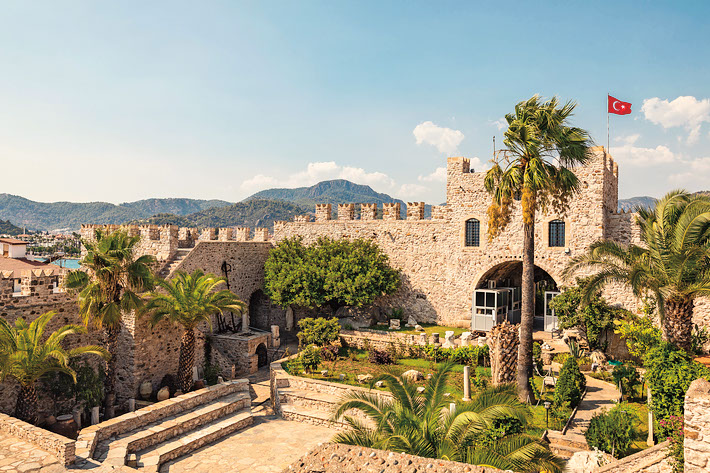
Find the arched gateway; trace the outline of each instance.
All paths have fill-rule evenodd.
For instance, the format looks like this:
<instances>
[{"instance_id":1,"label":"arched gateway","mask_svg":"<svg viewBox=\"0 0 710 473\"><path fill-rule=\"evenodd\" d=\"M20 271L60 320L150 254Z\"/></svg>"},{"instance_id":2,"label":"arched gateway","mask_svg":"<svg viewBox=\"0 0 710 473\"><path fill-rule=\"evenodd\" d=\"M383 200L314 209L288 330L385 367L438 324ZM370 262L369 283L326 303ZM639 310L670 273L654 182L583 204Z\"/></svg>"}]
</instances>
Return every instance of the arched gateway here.
<instances>
[{"instance_id":1,"label":"arched gateway","mask_svg":"<svg viewBox=\"0 0 710 473\"><path fill-rule=\"evenodd\" d=\"M522 262L518 260L511 260L496 265L488 269L478 278L473 287L472 296L472 309L471 328L475 331L490 331L494 325L506 320L512 323L520 323L522 272ZM559 292L557 282L548 272L539 266L535 266L534 277L536 291L535 318L535 325L538 330L552 331L557 329L557 320L548 304Z\"/></svg>"}]
</instances>

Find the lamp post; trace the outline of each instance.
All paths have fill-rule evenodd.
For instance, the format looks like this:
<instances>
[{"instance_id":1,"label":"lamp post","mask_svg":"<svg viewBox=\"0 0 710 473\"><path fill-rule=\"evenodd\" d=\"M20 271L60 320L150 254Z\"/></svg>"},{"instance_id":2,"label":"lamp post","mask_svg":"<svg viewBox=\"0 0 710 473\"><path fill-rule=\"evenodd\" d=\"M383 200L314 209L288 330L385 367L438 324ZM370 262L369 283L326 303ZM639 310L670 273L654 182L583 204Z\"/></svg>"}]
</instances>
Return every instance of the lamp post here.
<instances>
[{"instance_id":1,"label":"lamp post","mask_svg":"<svg viewBox=\"0 0 710 473\"><path fill-rule=\"evenodd\" d=\"M543 405L545 409L546 413L546 428L549 428L549 410L551 406L551 402L547 401L544 401Z\"/></svg>"}]
</instances>

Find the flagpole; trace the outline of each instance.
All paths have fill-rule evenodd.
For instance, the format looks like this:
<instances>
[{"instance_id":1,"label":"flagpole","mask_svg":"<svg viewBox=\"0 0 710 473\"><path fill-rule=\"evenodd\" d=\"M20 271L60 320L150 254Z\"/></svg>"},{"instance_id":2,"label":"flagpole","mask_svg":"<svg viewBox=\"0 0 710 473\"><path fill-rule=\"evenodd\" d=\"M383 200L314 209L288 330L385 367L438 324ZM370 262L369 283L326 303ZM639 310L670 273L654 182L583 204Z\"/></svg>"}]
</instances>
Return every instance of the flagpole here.
<instances>
[{"instance_id":1,"label":"flagpole","mask_svg":"<svg viewBox=\"0 0 710 473\"><path fill-rule=\"evenodd\" d=\"M607 154L611 155L610 154L610 131L609 120L610 122L609 115L608 105L609 101L609 94L607 94L607 102L606 106L607 110Z\"/></svg>"}]
</instances>

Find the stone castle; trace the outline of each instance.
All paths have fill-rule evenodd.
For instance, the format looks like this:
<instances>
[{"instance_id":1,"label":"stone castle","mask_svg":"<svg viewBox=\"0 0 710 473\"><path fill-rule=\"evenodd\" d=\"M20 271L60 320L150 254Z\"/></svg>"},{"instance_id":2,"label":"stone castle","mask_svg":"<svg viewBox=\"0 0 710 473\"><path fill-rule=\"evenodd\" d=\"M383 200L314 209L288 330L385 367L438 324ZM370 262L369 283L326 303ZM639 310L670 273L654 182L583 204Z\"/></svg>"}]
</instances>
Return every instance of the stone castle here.
<instances>
[{"instance_id":1,"label":"stone castle","mask_svg":"<svg viewBox=\"0 0 710 473\"><path fill-rule=\"evenodd\" d=\"M217 334L211 337L211 353L224 374L252 372L267 362L267 350L275 350L281 336L293 336L296 320L321 312L294 307L285 309L274 305L264 293L264 264L271 248L281 240L301 236L307 244L320 237L372 239L389 257L392 265L402 271L402 286L396 294L381 298L371 310L383 312L398 307L418 321L468 327L471 323L473 291L480 288L521 284L522 220L519 207L514 209L510 224L497 239L487 240L487 210L491 200L483 185L485 172L474 172L467 158L453 157L447 163L446 205L432 206L430 219L424 219L424 202L409 202L403 219L399 203L384 204L381 208L371 203L353 204L338 204L335 218L331 204L316 205L314 222L309 215L297 216L293 222L275 222L273 236L264 227L251 232L249 228L210 228L202 229L147 225L142 226L82 225L81 237L91 239L98 227L108 231L122 228L132 235L140 235L139 253L156 256L158 273L165 277L178 270L191 271L198 268L227 278L230 289L249 305L248 315L228 322L233 332L253 332L244 338ZM618 166L602 147L595 147L589 164L574 170L583 185L564 215L548 212L537 216L535 237L536 281L560 288L574 283L561 275L570 258L585 251L592 242L605 237L625 244L641 242L633 213L618 211ZM152 329L144 319L128 314L122 339L127 349L119 361L120 399L135 397L140 383L149 379L156 387L165 373L176 373L181 329L166 323ZM65 270L49 273L0 272L0 314L12 322L18 317L31 317L52 309L60 313L53 324L79 323L76 298L60 289ZM611 302L636 311L639 301L624 287L608 287L604 296ZM710 310L706 301L700 300L695 310L696 324L710 326ZM82 342L98 342L98 332L81 335ZM202 363L204 336L198 340L198 363ZM8 406L0 403L0 410L7 412Z\"/></svg>"}]
</instances>

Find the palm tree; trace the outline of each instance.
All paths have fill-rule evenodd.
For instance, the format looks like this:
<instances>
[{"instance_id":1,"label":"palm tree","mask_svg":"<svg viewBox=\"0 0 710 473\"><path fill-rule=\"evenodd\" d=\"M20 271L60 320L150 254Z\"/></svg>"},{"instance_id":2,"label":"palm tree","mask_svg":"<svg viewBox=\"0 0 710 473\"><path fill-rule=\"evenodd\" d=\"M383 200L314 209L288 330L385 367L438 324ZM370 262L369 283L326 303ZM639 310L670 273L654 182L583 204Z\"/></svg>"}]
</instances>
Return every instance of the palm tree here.
<instances>
[{"instance_id":1,"label":"palm tree","mask_svg":"<svg viewBox=\"0 0 710 473\"><path fill-rule=\"evenodd\" d=\"M184 330L181 340L178 373L178 382L180 389L184 392L188 392L192 386L192 374L195 357L195 334L194 330L199 323L206 322L211 328L211 315L229 310L241 314L246 307L244 303L233 293L227 289L215 290L219 285L225 283L226 279L210 274L204 274L201 269L197 269L191 274L181 271L177 271L172 279L167 281L158 280L157 285L164 291L151 293L148 300L143 309L149 315L151 325L155 325L164 319L182 325Z\"/></svg>"},{"instance_id":2,"label":"palm tree","mask_svg":"<svg viewBox=\"0 0 710 473\"><path fill-rule=\"evenodd\" d=\"M539 439L521 433L493 432L499 421L506 418L516 419L523 427L531 415L528 407L517 399L515 387L511 384L483 389L469 402L459 403L452 414L449 408L450 401L445 395L447 381L453 366L449 363L441 368L426 384L423 394L418 392L416 384L404 377L389 373L378 375L370 382L384 381L392 399L369 392L350 391L340 403L333 414L333 420L342 419L350 428L334 437L333 442L401 452L424 457L466 462L507 470L561 472L563 465ZM366 422L345 413L353 408L368 416Z\"/></svg>"},{"instance_id":3,"label":"palm tree","mask_svg":"<svg viewBox=\"0 0 710 473\"><path fill-rule=\"evenodd\" d=\"M66 351L60 343L69 335L83 333L87 330L77 325L65 325L49 335L45 341L43 335L46 327L56 312L48 312L41 315L28 325L23 318L17 319L14 327L0 316L0 380L4 381L8 377L16 379L20 386L16 403L15 416L20 419L34 424L37 420L37 397L35 382L51 372L60 372L70 375L76 384L76 373L69 366L69 361L73 357L85 354L98 355L106 359L111 357L106 350L97 346L83 346Z\"/></svg>"},{"instance_id":4,"label":"palm tree","mask_svg":"<svg viewBox=\"0 0 710 473\"><path fill-rule=\"evenodd\" d=\"M710 295L710 199L705 196L693 196L684 191L672 191L659 201L653 209L638 209L637 222L640 228L641 246L631 244L627 247L613 241L603 240L593 243L586 253L573 259L567 268L565 274L591 269L594 273L584 287L587 298L596 293L607 283L618 282L629 286L638 298L647 294L656 298L664 339L691 353L691 339L694 302L697 297Z\"/></svg>"},{"instance_id":5,"label":"palm tree","mask_svg":"<svg viewBox=\"0 0 710 473\"><path fill-rule=\"evenodd\" d=\"M505 116L508 125L504 141L508 149L498 155L486 175L484 185L494 199L488 211L489 223L489 239L496 237L509 224L516 197L521 200L523 227L521 330L518 357L517 384L521 401L534 401L534 394L529 383L532 373L532 338L535 304L534 259L534 248L535 220L537 212L552 210L560 214L565 213L569 199L579 190L579 179L568 167L582 165L589 161L590 137L585 130L567 125L576 104L571 102L561 105L556 97L544 102L537 95L517 104L514 112Z\"/></svg>"},{"instance_id":6,"label":"palm tree","mask_svg":"<svg viewBox=\"0 0 710 473\"><path fill-rule=\"evenodd\" d=\"M140 308L144 302L137 293L154 288L152 268L154 257L147 255L136 257L136 246L140 240L140 236L130 236L122 230L106 233L97 229L94 240L81 241L87 252L80 261L83 270L73 271L67 276L66 288L79 291L78 301L80 309L79 313L85 326L93 325L104 332L105 347L112 356L106 364L105 379L105 417L111 417L115 400L115 368L118 338L123 325L123 314Z\"/></svg>"}]
</instances>

